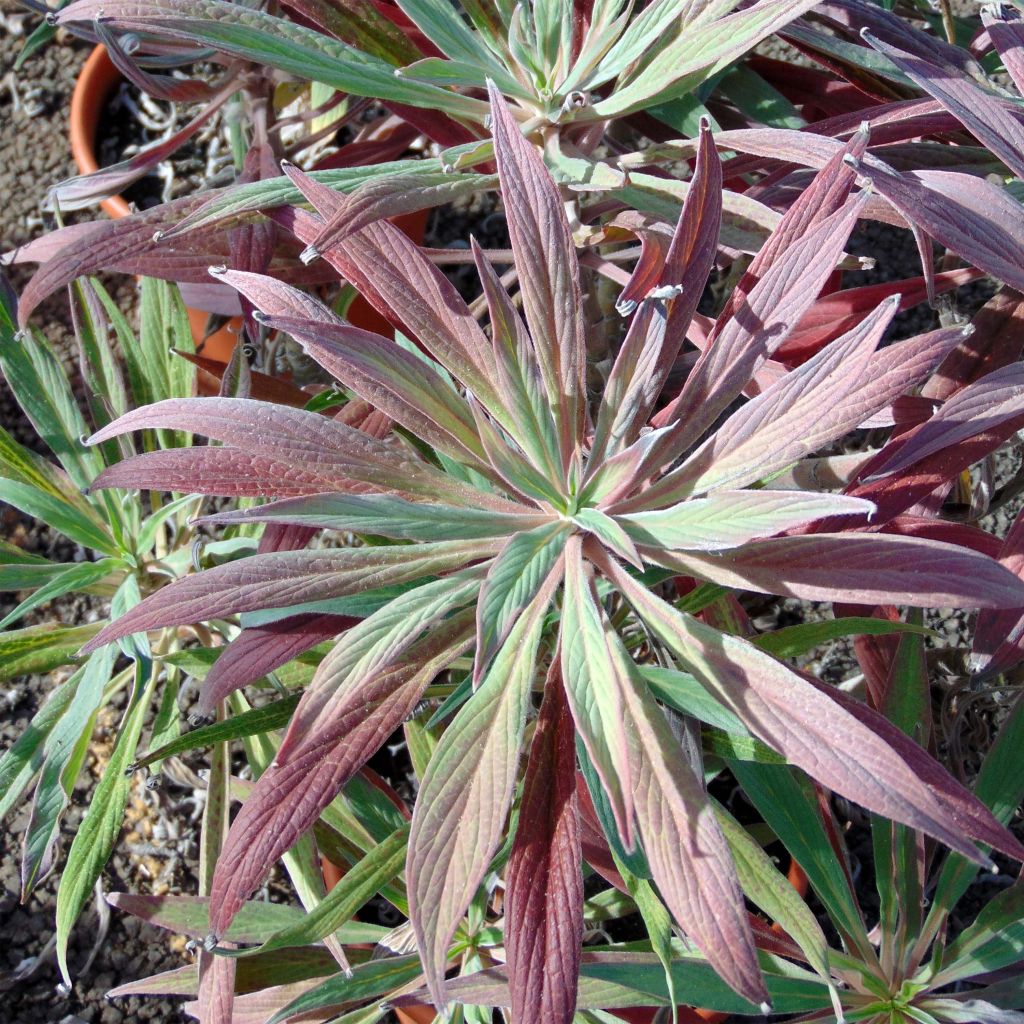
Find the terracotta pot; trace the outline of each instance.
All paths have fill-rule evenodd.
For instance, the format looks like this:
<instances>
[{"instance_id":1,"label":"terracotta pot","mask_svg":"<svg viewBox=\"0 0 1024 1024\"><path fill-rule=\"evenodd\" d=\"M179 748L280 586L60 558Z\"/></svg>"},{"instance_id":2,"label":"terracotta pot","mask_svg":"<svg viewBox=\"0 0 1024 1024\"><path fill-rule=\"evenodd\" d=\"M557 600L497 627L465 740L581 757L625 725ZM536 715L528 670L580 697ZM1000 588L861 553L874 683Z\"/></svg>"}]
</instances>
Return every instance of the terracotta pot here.
<instances>
[{"instance_id":1,"label":"terracotta pot","mask_svg":"<svg viewBox=\"0 0 1024 1024\"><path fill-rule=\"evenodd\" d=\"M69 134L73 158L80 173L87 174L99 169L96 153L97 130L104 107L113 92L124 79L110 58L105 47L100 45L95 47L80 72L71 99ZM236 318L203 341L208 315L205 311L189 308L188 312L193 335L204 356L224 362L230 360L234 348L242 318ZM114 196L101 201L101 207L113 220L128 216L132 209L122 196Z\"/></svg>"},{"instance_id":2,"label":"terracotta pot","mask_svg":"<svg viewBox=\"0 0 1024 1024\"><path fill-rule=\"evenodd\" d=\"M103 109L111 94L124 79L110 58L105 47L99 44L91 53L81 71L72 96L70 118L70 140L72 155L81 174L88 174L99 169L96 153L96 135ZM204 311L190 308L188 312L193 333L203 356L226 363L231 357L242 318L235 318L227 325L203 340L208 315ZM393 337L393 327L361 296L357 296L349 307L348 318L356 327ZM418 244L422 244L429 210L423 210L394 218L393 222ZM130 215L130 206L122 196L114 196L102 201L100 205L111 218L117 219Z\"/></svg>"}]
</instances>

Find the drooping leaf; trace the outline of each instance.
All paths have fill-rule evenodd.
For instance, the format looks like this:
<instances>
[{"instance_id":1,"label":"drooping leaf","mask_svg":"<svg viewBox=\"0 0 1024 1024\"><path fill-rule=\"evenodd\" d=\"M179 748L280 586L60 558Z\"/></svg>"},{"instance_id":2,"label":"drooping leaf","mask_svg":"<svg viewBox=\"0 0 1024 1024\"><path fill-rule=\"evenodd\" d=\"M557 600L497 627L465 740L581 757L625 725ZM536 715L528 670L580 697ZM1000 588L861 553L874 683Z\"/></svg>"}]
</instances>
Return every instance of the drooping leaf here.
<instances>
[{"instance_id":1,"label":"drooping leaf","mask_svg":"<svg viewBox=\"0 0 1024 1024\"><path fill-rule=\"evenodd\" d=\"M545 694L530 750L516 832L506 871L505 936L513 1022L537 1021L541 1024L570 1024L573 1018L583 924L583 884L578 814L576 801L574 728L557 666L554 662L545 684Z\"/></svg>"},{"instance_id":2,"label":"drooping leaf","mask_svg":"<svg viewBox=\"0 0 1024 1024\"><path fill-rule=\"evenodd\" d=\"M444 732L421 784L410 833L407 870L410 902L409 908L431 996L439 1009L447 1005L444 978L450 940L502 840L505 818L511 803L528 700L537 671L536 660L544 616L562 572L553 570L516 622L476 692Z\"/></svg>"},{"instance_id":3,"label":"drooping leaf","mask_svg":"<svg viewBox=\"0 0 1024 1024\"><path fill-rule=\"evenodd\" d=\"M846 702L801 677L739 638L728 636L678 611L641 587L610 559L603 558L602 568L650 627L690 672L747 725L751 732L828 787L889 818L923 830L976 862L981 856L965 835L1016 853L1018 844L998 825L987 810L960 787L920 749L881 716L855 701Z\"/></svg>"}]
</instances>

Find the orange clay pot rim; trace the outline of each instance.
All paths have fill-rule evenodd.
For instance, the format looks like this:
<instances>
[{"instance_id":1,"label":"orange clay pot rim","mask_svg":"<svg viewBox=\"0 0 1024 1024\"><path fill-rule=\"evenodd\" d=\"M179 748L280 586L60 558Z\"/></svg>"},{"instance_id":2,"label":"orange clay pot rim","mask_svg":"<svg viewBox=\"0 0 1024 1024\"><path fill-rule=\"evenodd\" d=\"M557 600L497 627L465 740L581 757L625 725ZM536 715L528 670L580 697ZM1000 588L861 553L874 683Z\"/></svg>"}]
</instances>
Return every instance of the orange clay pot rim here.
<instances>
[{"instance_id":1,"label":"orange clay pot rim","mask_svg":"<svg viewBox=\"0 0 1024 1024\"><path fill-rule=\"evenodd\" d=\"M69 122L69 137L72 155L80 174L89 174L99 169L96 153L96 135L103 106L123 77L112 61L104 46L98 45L93 50L83 66L72 94ZM131 210L127 201L119 195L102 200L100 205L114 220L128 216Z\"/></svg>"}]
</instances>

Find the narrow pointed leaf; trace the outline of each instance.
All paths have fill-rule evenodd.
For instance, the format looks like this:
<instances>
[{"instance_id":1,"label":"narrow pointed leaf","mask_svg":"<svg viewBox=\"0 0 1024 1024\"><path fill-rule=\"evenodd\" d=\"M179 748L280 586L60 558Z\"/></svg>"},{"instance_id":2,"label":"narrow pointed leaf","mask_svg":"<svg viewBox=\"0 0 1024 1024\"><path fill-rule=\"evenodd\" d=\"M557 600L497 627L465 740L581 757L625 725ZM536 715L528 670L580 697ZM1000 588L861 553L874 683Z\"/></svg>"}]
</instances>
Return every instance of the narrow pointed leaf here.
<instances>
[{"instance_id":1,"label":"narrow pointed leaf","mask_svg":"<svg viewBox=\"0 0 1024 1024\"><path fill-rule=\"evenodd\" d=\"M575 778L574 727L557 668L554 664L545 685L545 695L530 751L516 832L506 873L505 936L513 1023L536 1021L540 1024L570 1024L573 1018L583 927L583 882Z\"/></svg>"},{"instance_id":2,"label":"narrow pointed leaf","mask_svg":"<svg viewBox=\"0 0 1024 1024\"><path fill-rule=\"evenodd\" d=\"M415 929L427 983L436 1006L443 1008L447 1004L444 982L449 943L502 840L505 820L511 803L529 695L537 670L535 662L545 612L561 573L553 573L514 626L478 689L446 730L423 778L413 816L407 866L410 917Z\"/></svg>"}]
</instances>

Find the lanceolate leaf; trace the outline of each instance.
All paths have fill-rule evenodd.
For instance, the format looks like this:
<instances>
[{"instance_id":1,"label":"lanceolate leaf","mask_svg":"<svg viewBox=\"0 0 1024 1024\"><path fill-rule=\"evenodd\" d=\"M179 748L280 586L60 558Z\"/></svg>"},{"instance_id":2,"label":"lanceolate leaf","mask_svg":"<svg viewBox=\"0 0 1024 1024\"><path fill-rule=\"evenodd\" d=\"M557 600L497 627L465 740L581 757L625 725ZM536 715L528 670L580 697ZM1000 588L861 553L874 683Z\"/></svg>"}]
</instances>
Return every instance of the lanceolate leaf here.
<instances>
[{"instance_id":1,"label":"lanceolate leaf","mask_svg":"<svg viewBox=\"0 0 1024 1024\"><path fill-rule=\"evenodd\" d=\"M648 273L643 290L626 288L618 303L640 303L607 382L599 412L591 452L592 465L606 448L614 455L621 441L631 443L651 412L680 349L717 252L721 217L721 165L707 123L701 125L700 142L692 181L663 263ZM664 288L681 290L668 304L650 294Z\"/></svg>"},{"instance_id":2,"label":"lanceolate leaf","mask_svg":"<svg viewBox=\"0 0 1024 1024\"><path fill-rule=\"evenodd\" d=\"M544 615L562 573L553 572L514 626L478 689L446 730L429 765L420 788L410 834L407 871L410 903L409 908L431 996L440 1011L448 1004L443 981L449 945L457 925L475 893L501 840L516 774L528 700L536 672L536 658Z\"/></svg>"},{"instance_id":3,"label":"lanceolate leaf","mask_svg":"<svg viewBox=\"0 0 1024 1024\"><path fill-rule=\"evenodd\" d=\"M609 649L610 640L593 594L593 582L582 556L580 537L571 537L566 550L566 574L561 626L561 662L564 685L577 730L609 800L619 835L627 851L634 847L633 795L635 787L636 759L635 738L631 736L625 721L626 705L625 689L631 684L621 673L621 665L612 659Z\"/></svg>"},{"instance_id":4,"label":"lanceolate leaf","mask_svg":"<svg viewBox=\"0 0 1024 1024\"><path fill-rule=\"evenodd\" d=\"M217 704L233 692L263 677L316 645L332 638L354 624L355 620L342 616L306 614L287 618L265 625L244 629L221 654L204 679L195 713L203 716L212 714Z\"/></svg>"},{"instance_id":5,"label":"lanceolate leaf","mask_svg":"<svg viewBox=\"0 0 1024 1024\"><path fill-rule=\"evenodd\" d=\"M478 681L497 650L504 642L519 615L535 597L563 552L568 535L566 524L556 521L513 535L492 562L482 585L477 603L477 648L474 664L474 679Z\"/></svg>"},{"instance_id":6,"label":"lanceolate leaf","mask_svg":"<svg viewBox=\"0 0 1024 1024\"><path fill-rule=\"evenodd\" d=\"M776 661L740 639L723 634L672 608L639 585L611 560L604 557L602 567L657 636L711 693L733 710L752 733L823 784L875 812L929 833L976 862L981 856L965 835L981 838L977 824L966 823L945 792L941 797L919 777L923 765L933 764L913 741L906 741L915 751L913 764L906 759L912 754L893 733L907 740L881 716L855 701L844 707ZM1000 846L1015 851L1018 844L992 821ZM967 802L982 821L992 820L983 806L967 795ZM944 779L949 778L936 764L933 769ZM986 827L984 841L991 841Z\"/></svg>"},{"instance_id":7,"label":"lanceolate leaf","mask_svg":"<svg viewBox=\"0 0 1024 1024\"><path fill-rule=\"evenodd\" d=\"M941 449L950 447L985 430L994 428L1024 413L1024 368L1019 364L1011 364L995 371L968 385L951 397L933 417L902 443L890 446L892 453L887 457L885 453L873 462L865 479L870 480L886 474L897 473Z\"/></svg>"},{"instance_id":8,"label":"lanceolate leaf","mask_svg":"<svg viewBox=\"0 0 1024 1024\"><path fill-rule=\"evenodd\" d=\"M889 534L852 532L848 534L817 534L771 538L717 553L644 551L648 560L728 586L812 600L838 600L870 605L882 603L937 607L955 604L970 607L1018 607L1024 604L1024 584L993 559L966 548L929 539Z\"/></svg>"},{"instance_id":9,"label":"lanceolate leaf","mask_svg":"<svg viewBox=\"0 0 1024 1024\"><path fill-rule=\"evenodd\" d=\"M304 750L342 740L345 732L338 732L339 710L349 705L353 691L365 684L365 680L400 660L423 632L438 628L446 618L466 608L479 589L480 569L471 569L412 589L392 599L346 632L321 663L294 716L277 754L278 763L284 763Z\"/></svg>"},{"instance_id":10,"label":"lanceolate leaf","mask_svg":"<svg viewBox=\"0 0 1024 1024\"><path fill-rule=\"evenodd\" d=\"M87 652L121 637L150 629L187 624L249 611L357 594L383 586L412 581L454 568L496 551L495 543L483 541L384 547L294 551L256 555L184 578L155 592L128 613L105 628L83 650Z\"/></svg>"},{"instance_id":11,"label":"lanceolate leaf","mask_svg":"<svg viewBox=\"0 0 1024 1024\"><path fill-rule=\"evenodd\" d=\"M889 300L881 305L859 325L741 408L673 476L695 494L723 486L744 487L815 451L835 437L844 435L851 426L835 417L835 407L861 385L871 361L871 357L896 311L896 300Z\"/></svg>"},{"instance_id":12,"label":"lanceolate leaf","mask_svg":"<svg viewBox=\"0 0 1024 1024\"><path fill-rule=\"evenodd\" d=\"M886 56L921 88L939 101L1018 176L1024 175L1024 127L1018 115L1018 108L1010 102L984 89L964 71L944 62L919 53L912 53L883 41L865 29L860 35L874 48Z\"/></svg>"},{"instance_id":13,"label":"lanceolate leaf","mask_svg":"<svg viewBox=\"0 0 1024 1024\"><path fill-rule=\"evenodd\" d=\"M526 141L493 83L489 85L495 151L512 245L520 280L524 311L559 432L563 466L567 467L584 414L586 353L583 334L582 299L573 239L558 192L535 148Z\"/></svg>"},{"instance_id":14,"label":"lanceolate leaf","mask_svg":"<svg viewBox=\"0 0 1024 1024\"><path fill-rule=\"evenodd\" d=\"M767 993L758 965L731 854L707 795L657 704L616 637L611 640L614 658L628 666L629 679L625 690L628 709L627 727L636 734L638 742L635 799L637 826L654 879L675 919L731 988L768 1012Z\"/></svg>"},{"instance_id":15,"label":"lanceolate leaf","mask_svg":"<svg viewBox=\"0 0 1024 1024\"><path fill-rule=\"evenodd\" d=\"M123 31L152 32L203 46L212 46L229 55L279 69L355 95L371 95L385 100L443 110L481 120L486 110L480 102L447 91L397 78L391 65L336 39L291 21L216 0L165 0L143 8L134 3L96 4L91 0L81 0L62 11L61 24L107 20Z\"/></svg>"},{"instance_id":16,"label":"lanceolate leaf","mask_svg":"<svg viewBox=\"0 0 1024 1024\"><path fill-rule=\"evenodd\" d=\"M104 866L113 849L122 826L125 806L132 782L124 770L133 759L157 676L151 675L147 684L142 688L129 712L103 776L92 797L85 817L75 835L62 873L57 896L56 925L57 957L62 976L69 985L70 977L67 960L67 946L72 927L83 909Z\"/></svg>"},{"instance_id":17,"label":"lanceolate leaf","mask_svg":"<svg viewBox=\"0 0 1024 1024\"><path fill-rule=\"evenodd\" d=\"M449 506L441 503L414 503L391 495L326 493L313 496L286 500L242 510L227 512L204 517L203 522L226 524L248 522L280 522L338 531L419 541L479 540L493 538L502 539L519 533L545 527L553 518L539 511L533 512L524 507L521 515Z\"/></svg>"},{"instance_id":18,"label":"lanceolate leaf","mask_svg":"<svg viewBox=\"0 0 1024 1024\"><path fill-rule=\"evenodd\" d=\"M461 652L471 638L472 618L464 613L438 629L387 668L351 688L348 701L337 708L334 724L342 739L309 748L285 764L271 764L258 781L235 820L217 864L210 900L210 927L212 935L222 937L238 911L267 874L271 865L309 829L322 811L414 707L433 678Z\"/></svg>"},{"instance_id":19,"label":"lanceolate leaf","mask_svg":"<svg viewBox=\"0 0 1024 1024\"><path fill-rule=\"evenodd\" d=\"M910 222L972 264L1019 290L1024 288L1024 273L1021 269L1020 253L1024 240L1024 212L1008 193L986 180L956 172L942 171L923 171L899 174L876 159L857 169L870 179L876 189Z\"/></svg>"},{"instance_id":20,"label":"lanceolate leaf","mask_svg":"<svg viewBox=\"0 0 1024 1024\"><path fill-rule=\"evenodd\" d=\"M516 833L506 872L505 939L513 1024L570 1024L573 1018L583 927L583 884L575 776L574 728L556 662L545 683L545 695L530 751Z\"/></svg>"},{"instance_id":21,"label":"lanceolate leaf","mask_svg":"<svg viewBox=\"0 0 1024 1024\"><path fill-rule=\"evenodd\" d=\"M848 503L836 495L764 490L717 491L707 497L687 500L663 510L622 515L616 518L637 544L662 552L686 550L711 551L737 548L751 541L802 526L829 515L846 516L870 516L873 510L871 503Z\"/></svg>"},{"instance_id":22,"label":"lanceolate leaf","mask_svg":"<svg viewBox=\"0 0 1024 1024\"><path fill-rule=\"evenodd\" d=\"M140 428L187 429L260 457L288 463L301 472L344 483L355 479L380 489L408 493L420 493L435 499L442 497L475 507L508 507L508 501L453 481L410 455L344 423L309 412L247 399L170 399L129 413L89 438L91 445Z\"/></svg>"}]
</instances>

